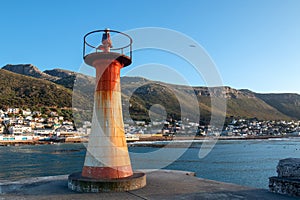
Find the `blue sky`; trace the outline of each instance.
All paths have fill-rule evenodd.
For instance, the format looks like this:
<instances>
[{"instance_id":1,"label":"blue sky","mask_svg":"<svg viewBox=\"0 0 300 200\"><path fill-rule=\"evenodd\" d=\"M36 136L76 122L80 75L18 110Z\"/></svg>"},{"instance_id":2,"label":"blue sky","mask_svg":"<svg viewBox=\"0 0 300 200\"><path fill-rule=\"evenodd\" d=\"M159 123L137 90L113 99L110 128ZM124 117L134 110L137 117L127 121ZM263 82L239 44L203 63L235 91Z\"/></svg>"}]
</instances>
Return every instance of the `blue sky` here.
<instances>
[{"instance_id":1,"label":"blue sky","mask_svg":"<svg viewBox=\"0 0 300 200\"><path fill-rule=\"evenodd\" d=\"M56 68L60 68L78 71L82 63L82 49L83 37L87 32L108 27L115 30L124 31L145 27L159 27L171 29L182 33L192 38L200 44L210 56L216 65L224 84L239 89L246 88L256 92L293 92L300 93L300 9L300 0L288 0L284 1L278 0L230 0L218 1L214 0L174 1L167 0L161 1L156 0L134 1L101 1L79 0L75 1L67 0L28 0L24 1L16 0L1 0L0 15L0 67L8 64L29 63L34 64L42 70ZM180 71L180 62L175 62L164 63L162 56L157 55L156 59L149 59L149 52L145 51L144 53L137 52L131 68L139 64L153 62L166 64ZM191 79L191 85L201 85L204 81Z\"/></svg>"}]
</instances>

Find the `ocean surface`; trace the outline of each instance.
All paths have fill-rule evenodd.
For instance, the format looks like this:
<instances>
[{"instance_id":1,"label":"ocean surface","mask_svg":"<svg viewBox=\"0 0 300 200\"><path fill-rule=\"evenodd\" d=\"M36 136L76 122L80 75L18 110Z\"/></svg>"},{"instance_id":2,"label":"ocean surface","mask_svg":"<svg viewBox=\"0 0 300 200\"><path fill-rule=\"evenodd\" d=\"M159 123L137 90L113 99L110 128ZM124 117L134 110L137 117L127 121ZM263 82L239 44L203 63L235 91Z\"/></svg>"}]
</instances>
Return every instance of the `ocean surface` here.
<instances>
[{"instance_id":1,"label":"ocean surface","mask_svg":"<svg viewBox=\"0 0 300 200\"><path fill-rule=\"evenodd\" d=\"M293 138L289 139L269 140L238 140L218 141L204 158L199 158L199 153L202 143L201 141L189 143L191 141L183 141L176 143L152 142L139 147L135 146L129 147L132 163L134 169L156 169L160 168L181 170L194 171L198 177L260 188L268 188L268 177L277 175L276 168L279 160L290 157L300 157L300 138ZM51 145L42 145L32 146L28 145L22 146L0 146L0 180L17 180L22 178L44 176L67 174L80 171L83 165L86 149L84 144L53 144ZM165 144L173 144L171 147Z\"/></svg>"}]
</instances>

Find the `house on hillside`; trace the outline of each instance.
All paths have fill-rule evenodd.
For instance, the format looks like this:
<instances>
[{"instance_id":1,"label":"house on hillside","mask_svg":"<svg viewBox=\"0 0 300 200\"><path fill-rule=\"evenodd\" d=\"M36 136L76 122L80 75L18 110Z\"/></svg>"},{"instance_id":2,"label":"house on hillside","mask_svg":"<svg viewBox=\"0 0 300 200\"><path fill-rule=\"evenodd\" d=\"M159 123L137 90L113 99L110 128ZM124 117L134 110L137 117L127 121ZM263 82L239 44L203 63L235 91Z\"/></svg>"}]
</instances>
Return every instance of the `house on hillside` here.
<instances>
[{"instance_id":1,"label":"house on hillside","mask_svg":"<svg viewBox=\"0 0 300 200\"><path fill-rule=\"evenodd\" d=\"M34 129L34 134L38 136L49 136L53 135L55 131L52 129L36 129L35 131Z\"/></svg>"},{"instance_id":2,"label":"house on hillside","mask_svg":"<svg viewBox=\"0 0 300 200\"><path fill-rule=\"evenodd\" d=\"M29 126L17 125L13 125L15 126L10 126L9 129L8 128L10 134L19 135L23 134L30 133L32 132L32 128Z\"/></svg>"},{"instance_id":3,"label":"house on hillside","mask_svg":"<svg viewBox=\"0 0 300 200\"><path fill-rule=\"evenodd\" d=\"M20 109L18 108L8 108L7 111L8 114L19 114L20 113Z\"/></svg>"},{"instance_id":4,"label":"house on hillside","mask_svg":"<svg viewBox=\"0 0 300 200\"><path fill-rule=\"evenodd\" d=\"M30 116L32 113L30 109L25 109L27 110L22 110L22 115L25 116Z\"/></svg>"},{"instance_id":5,"label":"house on hillside","mask_svg":"<svg viewBox=\"0 0 300 200\"><path fill-rule=\"evenodd\" d=\"M4 130L4 126L0 124L0 134L3 134Z\"/></svg>"},{"instance_id":6,"label":"house on hillside","mask_svg":"<svg viewBox=\"0 0 300 200\"><path fill-rule=\"evenodd\" d=\"M37 129L41 129L45 128L44 124L42 123L35 122L35 127L33 127Z\"/></svg>"},{"instance_id":7,"label":"house on hillside","mask_svg":"<svg viewBox=\"0 0 300 200\"><path fill-rule=\"evenodd\" d=\"M38 117L42 115L43 114L39 111L34 111L33 110L32 115L38 116Z\"/></svg>"},{"instance_id":8,"label":"house on hillside","mask_svg":"<svg viewBox=\"0 0 300 200\"><path fill-rule=\"evenodd\" d=\"M5 112L4 111L0 109L0 118L4 118L5 116Z\"/></svg>"}]
</instances>

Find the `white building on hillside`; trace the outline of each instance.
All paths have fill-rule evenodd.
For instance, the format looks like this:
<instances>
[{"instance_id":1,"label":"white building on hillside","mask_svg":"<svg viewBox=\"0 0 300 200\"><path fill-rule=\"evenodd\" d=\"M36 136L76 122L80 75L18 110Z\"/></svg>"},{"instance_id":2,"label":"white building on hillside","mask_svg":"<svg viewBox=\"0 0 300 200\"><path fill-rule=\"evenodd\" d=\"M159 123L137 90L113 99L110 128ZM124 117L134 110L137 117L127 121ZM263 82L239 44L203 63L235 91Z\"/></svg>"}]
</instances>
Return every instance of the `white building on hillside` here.
<instances>
[{"instance_id":1,"label":"white building on hillside","mask_svg":"<svg viewBox=\"0 0 300 200\"><path fill-rule=\"evenodd\" d=\"M34 134L37 135L48 135L46 136L53 135L55 131L56 130L51 129L36 129L38 130L34 130Z\"/></svg>"},{"instance_id":2,"label":"white building on hillside","mask_svg":"<svg viewBox=\"0 0 300 200\"><path fill-rule=\"evenodd\" d=\"M18 125L14 125L14 126L9 127L9 133L16 135L25 134L27 133L31 133L32 132L32 128L29 126Z\"/></svg>"},{"instance_id":3,"label":"white building on hillside","mask_svg":"<svg viewBox=\"0 0 300 200\"><path fill-rule=\"evenodd\" d=\"M8 113L15 114L19 114L20 110L19 108L8 108L7 111Z\"/></svg>"},{"instance_id":4,"label":"white building on hillside","mask_svg":"<svg viewBox=\"0 0 300 200\"><path fill-rule=\"evenodd\" d=\"M27 109L28 110L22 110L22 114L25 116L30 116L32 114L31 110Z\"/></svg>"}]
</instances>

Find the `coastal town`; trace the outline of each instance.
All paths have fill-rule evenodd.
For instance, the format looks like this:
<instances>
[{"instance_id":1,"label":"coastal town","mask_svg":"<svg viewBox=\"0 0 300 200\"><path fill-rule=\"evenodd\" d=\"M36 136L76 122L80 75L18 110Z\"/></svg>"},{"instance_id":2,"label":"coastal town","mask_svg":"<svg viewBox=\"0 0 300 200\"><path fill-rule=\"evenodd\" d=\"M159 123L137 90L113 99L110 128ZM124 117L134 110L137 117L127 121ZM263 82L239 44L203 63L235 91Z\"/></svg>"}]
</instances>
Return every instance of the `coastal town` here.
<instances>
[{"instance_id":1,"label":"coastal town","mask_svg":"<svg viewBox=\"0 0 300 200\"><path fill-rule=\"evenodd\" d=\"M170 119L163 121L155 121L148 123L141 121L124 120L124 127L127 141L148 140L160 140L177 137L177 138L184 137L195 136L200 138L208 136L212 137L229 138L242 138L265 137L294 137L299 136L300 130L300 121L267 121L259 120L255 118L251 119L236 119L232 117L227 120L222 130L216 128L210 125L187 121L184 122ZM50 112L46 115L38 111L31 111L30 109L8 108L5 110L0 110L0 142L4 143L21 142L25 143L32 142L87 142L91 129L91 121L84 121L80 127L76 127L73 121L65 118L54 111Z\"/></svg>"},{"instance_id":2,"label":"coastal town","mask_svg":"<svg viewBox=\"0 0 300 200\"><path fill-rule=\"evenodd\" d=\"M81 138L85 135L83 132L82 128L77 131L72 121L64 118L64 116L60 116L57 112L53 111L46 115L39 111L32 111L29 109L9 108L5 110L0 110L0 141L4 142L15 141L21 141L25 142L34 141L55 141L60 142L71 141L75 141Z\"/></svg>"}]
</instances>

